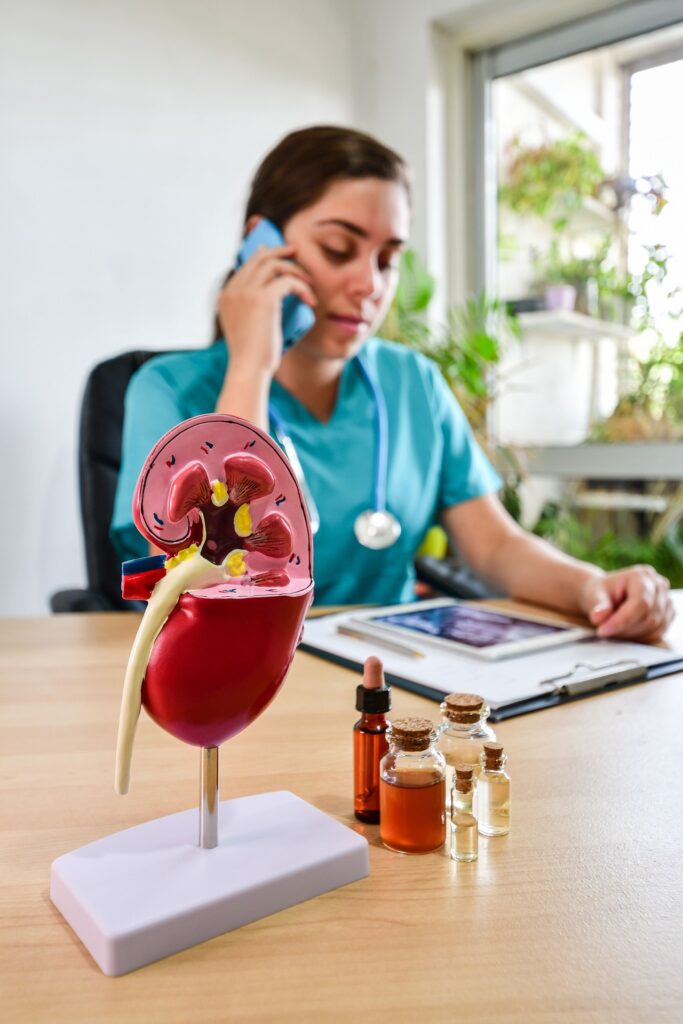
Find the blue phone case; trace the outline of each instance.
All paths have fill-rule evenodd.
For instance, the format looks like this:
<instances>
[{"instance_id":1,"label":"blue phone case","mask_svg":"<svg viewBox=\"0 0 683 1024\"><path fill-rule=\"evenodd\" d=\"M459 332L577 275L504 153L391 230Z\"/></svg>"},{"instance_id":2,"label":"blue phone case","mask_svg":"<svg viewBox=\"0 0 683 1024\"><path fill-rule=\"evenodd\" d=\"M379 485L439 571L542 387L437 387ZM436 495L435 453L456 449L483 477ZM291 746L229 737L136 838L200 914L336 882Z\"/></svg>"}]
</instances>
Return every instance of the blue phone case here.
<instances>
[{"instance_id":1,"label":"blue phone case","mask_svg":"<svg viewBox=\"0 0 683 1024\"><path fill-rule=\"evenodd\" d=\"M289 295L284 298L282 305L282 324L283 346L286 351L314 326L315 320L313 310L296 295ZM284 236L272 221L262 219L243 241L237 256L236 267L240 266L261 247L278 247L285 244Z\"/></svg>"}]
</instances>

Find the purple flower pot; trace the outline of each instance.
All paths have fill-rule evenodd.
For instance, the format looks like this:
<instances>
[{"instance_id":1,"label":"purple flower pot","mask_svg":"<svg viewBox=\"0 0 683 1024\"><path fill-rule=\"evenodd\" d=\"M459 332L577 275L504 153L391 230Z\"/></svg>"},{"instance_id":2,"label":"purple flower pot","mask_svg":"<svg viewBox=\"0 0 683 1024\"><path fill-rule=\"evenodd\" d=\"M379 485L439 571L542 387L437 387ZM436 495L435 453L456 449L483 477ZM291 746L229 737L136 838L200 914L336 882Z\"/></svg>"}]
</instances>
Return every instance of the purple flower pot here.
<instances>
[{"instance_id":1,"label":"purple flower pot","mask_svg":"<svg viewBox=\"0 0 683 1024\"><path fill-rule=\"evenodd\" d=\"M577 292L575 286L568 284L546 285L544 293L545 306L547 310L560 311L571 311L575 309L576 296Z\"/></svg>"}]
</instances>

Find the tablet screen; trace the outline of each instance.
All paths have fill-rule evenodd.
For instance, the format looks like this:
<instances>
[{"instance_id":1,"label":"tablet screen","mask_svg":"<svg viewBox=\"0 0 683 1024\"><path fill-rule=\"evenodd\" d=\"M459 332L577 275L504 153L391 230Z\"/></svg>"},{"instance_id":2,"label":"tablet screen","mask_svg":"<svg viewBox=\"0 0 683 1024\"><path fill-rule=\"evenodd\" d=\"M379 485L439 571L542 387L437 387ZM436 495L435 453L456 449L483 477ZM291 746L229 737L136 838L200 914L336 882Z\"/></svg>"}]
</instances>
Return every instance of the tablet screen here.
<instances>
[{"instance_id":1,"label":"tablet screen","mask_svg":"<svg viewBox=\"0 0 683 1024\"><path fill-rule=\"evenodd\" d=\"M443 639L455 641L466 646L481 649L538 638L565 632L568 627L520 619L500 612L464 605L451 605L370 617L369 621L396 626Z\"/></svg>"}]
</instances>

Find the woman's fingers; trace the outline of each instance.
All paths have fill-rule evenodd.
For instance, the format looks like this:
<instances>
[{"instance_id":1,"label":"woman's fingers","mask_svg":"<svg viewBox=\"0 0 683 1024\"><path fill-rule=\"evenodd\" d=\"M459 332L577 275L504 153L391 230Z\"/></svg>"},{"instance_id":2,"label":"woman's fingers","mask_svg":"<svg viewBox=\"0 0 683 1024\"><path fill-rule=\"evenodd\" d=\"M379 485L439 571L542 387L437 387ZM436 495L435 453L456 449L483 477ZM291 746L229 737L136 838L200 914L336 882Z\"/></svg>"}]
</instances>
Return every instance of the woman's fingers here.
<instances>
[{"instance_id":1,"label":"woman's fingers","mask_svg":"<svg viewBox=\"0 0 683 1024\"><path fill-rule=\"evenodd\" d=\"M305 280L292 273L284 273L273 278L267 287L268 291L275 296L281 299L290 294L294 294L307 304L313 307L317 306L317 298L311 287L307 284Z\"/></svg>"},{"instance_id":2,"label":"woman's fingers","mask_svg":"<svg viewBox=\"0 0 683 1024\"><path fill-rule=\"evenodd\" d=\"M283 352L282 325L279 315L282 299L293 293L314 309L318 302L310 277L303 268L293 261L295 250L292 246L264 247L259 249L237 270L231 275L218 299L218 317L230 354L228 377L235 375L237 368L248 375L262 372L273 375L281 361Z\"/></svg>"},{"instance_id":3,"label":"woman's fingers","mask_svg":"<svg viewBox=\"0 0 683 1024\"><path fill-rule=\"evenodd\" d=\"M648 566L638 566L612 574L608 578L612 585L625 585L625 595L623 600L615 611L598 629L598 636L616 636L632 639L655 639L660 637L668 626L673 616L673 606L670 599L668 581Z\"/></svg>"},{"instance_id":4,"label":"woman's fingers","mask_svg":"<svg viewBox=\"0 0 683 1024\"><path fill-rule=\"evenodd\" d=\"M262 245L250 256L240 268L240 270L246 272L257 268L271 257L284 258L292 258L294 251L294 247L288 244L283 246L273 247Z\"/></svg>"},{"instance_id":5,"label":"woman's fingers","mask_svg":"<svg viewBox=\"0 0 683 1024\"><path fill-rule=\"evenodd\" d=\"M310 277L301 266L294 262L291 256L295 250L291 245L274 248L261 247L238 272L241 279L240 284L245 288L270 290L269 286L278 281L278 285L274 290L278 296L283 297L291 292L297 294L308 304L314 307L317 303L317 298L312 288ZM303 290L295 284L295 280L300 282L305 286Z\"/></svg>"},{"instance_id":6,"label":"woman's fingers","mask_svg":"<svg viewBox=\"0 0 683 1024\"><path fill-rule=\"evenodd\" d=\"M262 263L257 269L252 282L255 285L264 285L276 278L288 274L298 277L310 286L311 284L310 276L305 272L301 266L288 259L274 259Z\"/></svg>"},{"instance_id":7,"label":"woman's fingers","mask_svg":"<svg viewBox=\"0 0 683 1024\"><path fill-rule=\"evenodd\" d=\"M293 266L294 247L287 245L279 247L270 247L262 246L241 266L237 272L245 283L262 283L271 271L273 263L286 262Z\"/></svg>"},{"instance_id":8,"label":"woman's fingers","mask_svg":"<svg viewBox=\"0 0 683 1024\"><path fill-rule=\"evenodd\" d=\"M655 608L653 613L655 620L654 626L648 635L646 634L648 640L655 641L661 639L671 623L675 614L672 600L670 594L670 585L669 580L661 576L657 576L657 598Z\"/></svg>"}]
</instances>

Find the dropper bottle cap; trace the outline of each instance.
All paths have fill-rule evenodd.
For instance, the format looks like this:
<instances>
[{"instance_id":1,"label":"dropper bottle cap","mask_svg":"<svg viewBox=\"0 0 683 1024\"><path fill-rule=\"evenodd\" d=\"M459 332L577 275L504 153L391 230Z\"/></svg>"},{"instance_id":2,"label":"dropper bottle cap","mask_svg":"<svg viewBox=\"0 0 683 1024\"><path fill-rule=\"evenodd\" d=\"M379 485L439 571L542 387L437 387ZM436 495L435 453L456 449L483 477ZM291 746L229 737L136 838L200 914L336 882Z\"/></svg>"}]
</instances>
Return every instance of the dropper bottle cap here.
<instances>
[{"instance_id":1,"label":"dropper bottle cap","mask_svg":"<svg viewBox=\"0 0 683 1024\"><path fill-rule=\"evenodd\" d=\"M385 681L382 661L375 656L367 658L364 664L363 682L356 687L356 709L370 714L383 714L391 709L391 691Z\"/></svg>"}]
</instances>

